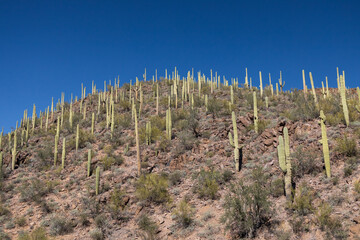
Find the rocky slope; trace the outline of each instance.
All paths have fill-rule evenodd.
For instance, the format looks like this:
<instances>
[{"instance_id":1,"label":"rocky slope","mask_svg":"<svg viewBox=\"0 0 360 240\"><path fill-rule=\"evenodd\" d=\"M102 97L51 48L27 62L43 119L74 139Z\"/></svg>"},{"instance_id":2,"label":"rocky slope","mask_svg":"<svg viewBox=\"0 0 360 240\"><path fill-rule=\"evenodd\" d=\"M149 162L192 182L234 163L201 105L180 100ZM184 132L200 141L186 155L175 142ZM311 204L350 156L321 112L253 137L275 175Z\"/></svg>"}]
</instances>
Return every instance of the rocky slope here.
<instances>
[{"instance_id":1,"label":"rocky slope","mask_svg":"<svg viewBox=\"0 0 360 240\"><path fill-rule=\"evenodd\" d=\"M15 169L11 171L14 136L13 131L10 143L7 135L3 136L0 148L3 153L0 212L1 239L38 239L30 236L46 236L50 239L226 239L237 238L236 233L241 224L233 221L231 231L226 231L224 220L227 198L231 193L231 185L240 186L240 179L247 185L254 183L254 171L260 167L266 176L263 190L269 206L266 216L259 221L252 234L243 235L257 239L360 239L360 173L358 156L360 115L357 111L358 97L354 90L346 90L351 124L346 128L338 90L332 88L324 100L321 90L317 89L319 104L315 104L310 90L305 98L301 89L272 95L270 87L266 87L262 98L258 89L234 88L233 104L228 105L231 100L230 87L222 85L211 90L210 84L203 81L199 97L197 82L191 82L186 100L182 100L183 79L178 81L178 101L174 94L171 98L172 136L169 140L166 135L166 112L174 81L162 79L157 82L143 81L131 87L131 93L134 98L138 121L142 175L147 177L139 178L134 125L130 96L130 86L126 84L120 88L110 86L105 94L97 91L72 104L72 128L69 122L70 103L60 104L45 129L46 115L37 118L34 131L24 123L17 130L17 144ZM283 128L288 127L292 167L293 196L287 198L284 194L283 173L279 167L277 148L279 136L283 135ZM324 110L327 120L326 124L330 150L331 178L326 178L321 142L321 130L319 122L319 109ZM239 145L243 146L241 171L234 171L234 149L230 144L228 134L233 133L232 110L236 115ZM259 132L254 132L253 96L252 91L256 91L259 119ZM58 148L58 160L54 167L54 149L57 121L61 119ZM100 181L99 194L95 195L96 167L100 167ZM151 121L151 144L146 144L146 124ZM88 149L92 150L91 175L87 177ZM114 101L114 120L112 124L109 103L111 94ZM159 115L156 116L156 83L159 87ZM63 137L66 142L64 168L61 167ZM79 123L79 148L76 152L76 127ZM91 134L92 112L95 116L94 135ZM26 129L30 131L26 142ZM265 103L265 95L268 100L268 109ZM208 99L205 107L205 94Z\"/></svg>"}]
</instances>

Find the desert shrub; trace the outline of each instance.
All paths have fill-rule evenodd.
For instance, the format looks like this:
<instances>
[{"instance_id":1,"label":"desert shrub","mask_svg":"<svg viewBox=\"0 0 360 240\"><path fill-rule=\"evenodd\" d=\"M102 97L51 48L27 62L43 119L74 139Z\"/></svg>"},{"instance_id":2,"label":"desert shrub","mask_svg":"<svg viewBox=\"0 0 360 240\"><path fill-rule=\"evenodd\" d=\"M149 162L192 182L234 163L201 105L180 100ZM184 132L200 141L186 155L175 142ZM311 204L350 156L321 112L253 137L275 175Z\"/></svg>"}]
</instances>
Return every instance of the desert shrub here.
<instances>
[{"instance_id":1,"label":"desert shrub","mask_svg":"<svg viewBox=\"0 0 360 240\"><path fill-rule=\"evenodd\" d=\"M103 232L99 229L95 229L91 231L90 234L91 239L96 240L101 240L105 239Z\"/></svg>"},{"instance_id":2,"label":"desert shrub","mask_svg":"<svg viewBox=\"0 0 360 240\"><path fill-rule=\"evenodd\" d=\"M50 181L41 181L38 179L31 179L30 182L23 182L21 186L18 187L18 190L21 196L21 200L24 201L33 201L39 203L41 202L41 198L47 194L51 192L56 184L56 182Z\"/></svg>"},{"instance_id":3,"label":"desert shrub","mask_svg":"<svg viewBox=\"0 0 360 240\"><path fill-rule=\"evenodd\" d=\"M283 178L279 177L281 178L278 178L274 179L271 183L271 193L273 197L279 197L284 195L284 183Z\"/></svg>"},{"instance_id":4,"label":"desert shrub","mask_svg":"<svg viewBox=\"0 0 360 240\"><path fill-rule=\"evenodd\" d=\"M165 135L161 135L159 139L159 141L158 145L156 149L159 151L166 152L168 152L170 147L171 142L170 141Z\"/></svg>"},{"instance_id":5,"label":"desert shrub","mask_svg":"<svg viewBox=\"0 0 360 240\"><path fill-rule=\"evenodd\" d=\"M354 185L354 189L357 194L360 194L360 179L359 179L355 181Z\"/></svg>"},{"instance_id":6,"label":"desert shrub","mask_svg":"<svg viewBox=\"0 0 360 240\"><path fill-rule=\"evenodd\" d=\"M131 108L131 103L127 100L122 101L122 99L119 103L120 107L126 111L129 111Z\"/></svg>"},{"instance_id":7,"label":"desert shrub","mask_svg":"<svg viewBox=\"0 0 360 240\"><path fill-rule=\"evenodd\" d=\"M266 120L259 119L258 122L258 134L261 134L266 128L270 123L270 121ZM252 124L247 127L248 132L250 130L254 130L255 128L254 129L254 124Z\"/></svg>"},{"instance_id":8,"label":"desert shrub","mask_svg":"<svg viewBox=\"0 0 360 240\"><path fill-rule=\"evenodd\" d=\"M316 118L319 116L319 112L315 103L312 95L308 94L307 98L306 100L302 92L298 91L297 91L293 93L293 98L295 106L295 107L289 110L286 110L284 114L283 115L293 121L303 120L307 120Z\"/></svg>"},{"instance_id":9,"label":"desert shrub","mask_svg":"<svg viewBox=\"0 0 360 240\"><path fill-rule=\"evenodd\" d=\"M96 216L94 220L94 222L97 228L102 229L107 225L107 220L105 215L103 214L99 214L101 215Z\"/></svg>"},{"instance_id":10,"label":"desert shrub","mask_svg":"<svg viewBox=\"0 0 360 240\"><path fill-rule=\"evenodd\" d=\"M61 217L55 216L57 217L53 217L50 221L50 234L55 236L58 235L62 235L71 232L73 227L72 228L72 224L67 218L63 217Z\"/></svg>"},{"instance_id":11,"label":"desert shrub","mask_svg":"<svg viewBox=\"0 0 360 240\"><path fill-rule=\"evenodd\" d=\"M159 139L162 134L162 132L155 126L151 125L151 143L155 142ZM144 126L139 129L139 139L140 143L146 143L146 126Z\"/></svg>"},{"instance_id":12,"label":"desert shrub","mask_svg":"<svg viewBox=\"0 0 360 240\"><path fill-rule=\"evenodd\" d=\"M22 216L15 219L15 224L20 227L22 227L26 225L27 224L26 219L24 216Z\"/></svg>"},{"instance_id":13,"label":"desert shrub","mask_svg":"<svg viewBox=\"0 0 360 240\"><path fill-rule=\"evenodd\" d=\"M208 112L214 116L212 117L218 116L218 115L222 109L223 105L221 101L220 101L215 98L209 98L208 101Z\"/></svg>"},{"instance_id":14,"label":"desert shrub","mask_svg":"<svg viewBox=\"0 0 360 240\"><path fill-rule=\"evenodd\" d=\"M167 189L168 187L168 183L167 179L163 176L153 173L146 175L142 175L138 180L136 184L136 194L139 199L143 201L144 200L155 203L164 203L169 201L170 200L170 196Z\"/></svg>"},{"instance_id":15,"label":"desert shrub","mask_svg":"<svg viewBox=\"0 0 360 240\"><path fill-rule=\"evenodd\" d=\"M201 134L200 135L199 124L199 119L200 119L196 111L194 110L190 110L190 113L187 119L187 123L188 129L191 133L193 133L195 137L199 137Z\"/></svg>"},{"instance_id":16,"label":"desert shrub","mask_svg":"<svg viewBox=\"0 0 360 240\"><path fill-rule=\"evenodd\" d=\"M316 157L312 151L304 151L303 146L298 146L293 154L292 152L292 161L293 159L292 166L292 174L295 179L299 179L303 177L304 175L309 174L315 174L321 171L321 167L318 166L314 160L315 156Z\"/></svg>"},{"instance_id":17,"label":"desert shrub","mask_svg":"<svg viewBox=\"0 0 360 240\"><path fill-rule=\"evenodd\" d=\"M46 231L43 227L39 227L30 233L24 232L26 233L20 233L18 239L19 240L47 240L50 238L47 235ZM1 236L0 239L2 239Z\"/></svg>"},{"instance_id":18,"label":"desert shrub","mask_svg":"<svg viewBox=\"0 0 360 240\"><path fill-rule=\"evenodd\" d=\"M150 118L151 126L152 126L157 128L162 131L166 129L166 119L164 118L162 118L158 116L153 116Z\"/></svg>"},{"instance_id":19,"label":"desert shrub","mask_svg":"<svg viewBox=\"0 0 360 240\"><path fill-rule=\"evenodd\" d=\"M302 184L296 192L295 194L294 201L292 204L292 209L299 215L304 216L312 212L314 209L313 207L314 193L306 184Z\"/></svg>"},{"instance_id":20,"label":"desert shrub","mask_svg":"<svg viewBox=\"0 0 360 240\"><path fill-rule=\"evenodd\" d=\"M349 138L345 135L344 138L341 138L337 139L337 143L336 150L341 155L349 157L356 156L357 152L357 148L355 139Z\"/></svg>"},{"instance_id":21,"label":"desert shrub","mask_svg":"<svg viewBox=\"0 0 360 240\"><path fill-rule=\"evenodd\" d=\"M180 170L177 170L173 172L174 173L169 174L168 178L169 182L170 185L173 186L180 184L182 180L183 174Z\"/></svg>"},{"instance_id":22,"label":"desert shrub","mask_svg":"<svg viewBox=\"0 0 360 240\"><path fill-rule=\"evenodd\" d=\"M82 211L84 212L79 213L78 217L78 221L81 227L82 226L89 226L90 224L90 220L89 222L90 214L86 211Z\"/></svg>"},{"instance_id":23,"label":"desert shrub","mask_svg":"<svg viewBox=\"0 0 360 240\"><path fill-rule=\"evenodd\" d=\"M338 218L331 216L332 210L331 206L328 203L324 202L318 207L318 209L315 215L316 215L316 220L320 227L320 229L326 232L328 239L332 238L332 237L336 239L346 239L348 234L344 231L341 221Z\"/></svg>"},{"instance_id":24,"label":"desert shrub","mask_svg":"<svg viewBox=\"0 0 360 240\"><path fill-rule=\"evenodd\" d=\"M144 233L144 234L143 238L146 239L152 240L156 239L156 235L158 231L158 227L156 223L149 218L148 215L144 214L142 214L139 218L137 222L139 229L143 231Z\"/></svg>"},{"instance_id":25,"label":"desert shrub","mask_svg":"<svg viewBox=\"0 0 360 240\"><path fill-rule=\"evenodd\" d=\"M222 175L222 179L224 182L228 182L232 180L233 178L233 172L231 170L227 169L223 171Z\"/></svg>"},{"instance_id":26,"label":"desert shrub","mask_svg":"<svg viewBox=\"0 0 360 240\"><path fill-rule=\"evenodd\" d=\"M271 209L270 210L271 204L268 198L270 194L266 185L268 177L264 172L262 168L256 167L252 172L251 184L247 185L241 180L235 184L231 184L230 189L225 199L224 208L225 212L221 220L225 225L225 229L230 231L232 236L236 238L251 237L255 237L257 229L267 223L270 217Z\"/></svg>"},{"instance_id":27,"label":"desert shrub","mask_svg":"<svg viewBox=\"0 0 360 240\"><path fill-rule=\"evenodd\" d=\"M0 203L0 216L5 216L9 214L10 214L10 212L4 205Z\"/></svg>"},{"instance_id":28,"label":"desert shrub","mask_svg":"<svg viewBox=\"0 0 360 240\"><path fill-rule=\"evenodd\" d=\"M84 148L86 145L86 143L93 143L95 140L94 136L89 132L86 131L82 129L79 129L79 144L78 142L79 149ZM66 146L69 150L74 150L76 147L76 137L74 134L74 137L67 141Z\"/></svg>"},{"instance_id":29,"label":"desert shrub","mask_svg":"<svg viewBox=\"0 0 360 240\"><path fill-rule=\"evenodd\" d=\"M45 167L49 165L49 164L53 158L54 154L53 152L53 148L50 144L46 144L48 145L43 146L37 150L37 155L40 161L37 161L37 165L39 170L41 170Z\"/></svg>"},{"instance_id":30,"label":"desert shrub","mask_svg":"<svg viewBox=\"0 0 360 240\"><path fill-rule=\"evenodd\" d=\"M217 192L219 188L219 183L221 180L221 176L219 172L212 169L206 172L203 168L198 174L196 183L194 186L194 191L199 194L199 198L204 198L215 199L216 197Z\"/></svg>"},{"instance_id":31,"label":"desert shrub","mask_svg":"<svg viewBox=\"0 0 360 240\"><path fill-rule=\"evenodd\" d=\"M182 199L179 203L175 210L174 210L173 214L178 224L185 228L187 227L192 223L194 214L194 210L187 201L186 199Z\"/></svg>"},{"instance_id":32,"label":"desert shrub","mask_svg":"<svg viewBox=\"0 0 360 240\"><path fill-rule=\"evenodd\" d=\"M185 150L191 150L194 146L196 142L196 139L193 134L192 134L188 132L180 132L179 135L179 148Z\"/></svg>"},{"instance_id":33,"label":"desert shrub","mask_svg":"<svg viewBox=\"0 0 360 240\"><path fill-rule=\"evenodd\" d=\"M111 215L113 218L114 219L120 220L122 214L121 214L124 209L126 205L125 198L124 200L125 194L125 192L117 189L116 189L111 193L110 198L109 207Z\"/></svg>"},{"instance_id":34,"label":"desert shrub","mask_svg":"<svg viewBox=\"0 0 360 240\"><path fill-rule=\"evenodd\" d=\"M304 217L296 215L294 215L290 221L289 221L292 227L294 233L297 234L298 234L305 231L309 231L310 226L308 225L310 224L305 224Z\"/></svg>"}]
</instances>

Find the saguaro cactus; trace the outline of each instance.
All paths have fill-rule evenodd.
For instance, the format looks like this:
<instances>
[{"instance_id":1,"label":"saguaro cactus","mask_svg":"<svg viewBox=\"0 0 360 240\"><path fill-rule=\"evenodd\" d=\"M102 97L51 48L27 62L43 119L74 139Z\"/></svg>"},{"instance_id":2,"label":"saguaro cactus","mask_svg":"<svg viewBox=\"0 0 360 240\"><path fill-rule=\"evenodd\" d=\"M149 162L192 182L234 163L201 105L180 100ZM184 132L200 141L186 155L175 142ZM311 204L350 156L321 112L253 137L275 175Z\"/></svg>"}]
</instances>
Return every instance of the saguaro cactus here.
<instances>
[{"instance_id":1,"label":"saguaro cactus","mask_svg":"<svg viewBox=\"0 0 360 240\"><path fill-rule=\"evenodd\" d=\"M232 138L231 132L229 132L229 139L230 145L234 147L234 160L236 172L241 170L242 158L242 146L240 149L238 142L238 136L236 120L236 116L234 111L232 111L232 121L233 125L234 141Z\"/></svg>"},{"instance_id":2,"label":"saguaro cactus","mask_svg":"<svg viewBox=\"0 0 360 240\"><path fill-rule=\"evenodd\" d=\"M290 153L289 140L288 130L285 126L283 130L284 136L285 153L286 165L285 184L285 189L286 195L289 200L291 199L292 187L292 170Z\"/></svg>"},{"instance_id":3,"label":"saguaro cactus","mask_svg":"<svg viewBox=\"0 0 360 240\"><path fill-rule=\"evenodd\" d=\"M14 134L14 145L12 153L12 170L16 169L15 168L16 157L17 151L17 133L15 129Z\"/></svg>"},{"instance_id":4,"label":"saguaro cactus","mask_svg":"<svg viewBox=\"0 0 360 240\"><path fill-rule=\"evenodd\" d=\"M317 104L318 103L315 89L313 79L312 74L313 73L309 72L309 75L312 88L312 92L314 99L315 103Z\"/></svg>"},{"instance_id":5,"label":"saguaro cactus","mask_svg":"<svg viewBox=\"0 0 360 240\"><path fill-rule=\"evenodd\" d=\"M3 152L0 152L0 175L2 173L3 159Z\"/></svg>"},{"instance_id":6,"label":"saguaro cactus","mask_svg":"<svg viewBox=\"0 0 360 240\"><path fill-rule=\"evenodd\" d=\"M156 115L159 115L159 85L157 82L156 87Z\"/></svg>"},{"instance_id":7,"label":"saguaro cactus","mask_svg":"<svg viewBox=\"0 0 360 240\"><path fill-rule=\"evenodd\" d=\"M141 166L140 149L139 137L138 130L137 115L136 110L134 114L135 122L135 128L136 144L137 155L138 169L138 176L142 175L141 174Z\"/></svg>"},{"instance_id":8,"label":"saguaro cactus","mask_svg":"<svg viewBox=\"0 0 360 240\"><path fill-rule=\"evenodd\" d=\"M101 167L97 166L96 171L96 179L95 194L98 195L99 193L100 177L100 168Z\"/></svg>"},{"instance_id":9,"label":"saguaro cactus","mask_svg":"<svg viewBox=\"0 0 360 240\"><path fill-rule=\"evenodd\" d=\"M278 140L278 144L277 148L278 154L279 165L281 169L285 174L286 172L286 165L285 154L285 150L284 141L282 136L279 136Z\"/></svg>"},{"instance_id":10,"label":"saguaro cactus","mask_svg":"<svg viewBox=\"0 0 360 240\"><path fill-rule=\"evenodd\" d=\"M149 145L151 144L151 130L152 132L151 127L151 123L149 120L146 124L146 133L145 131L146 135L145 133L146 137L146 144Z\"/></svg>"},{"instance_id":11,"label":"saguaro cactus","mask_svg":"<svg viewBox=\"0 0 360 240\"><path fill-rule=\"evenodd\" d=\"M346 126L349 126L349 115L347 103L346 98L346 93L345 80L343 75L340 75L340 88L341 104L343 108L343 112L346 124Z\"/></svg>"},{"instance_id":12,"label":"saguaro cactus","mask_svg":"<svg viewBox=\"0 0 360 240\"><path fill-rule=\"evenodd\" d=\"M277 147L279 164L280 168L284 173L285 174L284 178L285 184L285 192L288 199L289 200L291 200L292 186L292 170L290 153L289 140L288 130L285 126L283 130L284 135L284 139L282 136L279 136L279 142Z\"/></svg>"},{"instance_id":13,"label":"saguaro cactus","mask_svg":"<svg viewBox=\"0 0 360 240\"><path fill-rule=\"evenodd\" d=\"M256 91L253 92L253 96L254 112L254 129L257 134L258 132L258 117L257 102Z\"/></svg>"},{"instance_id":14,"label":"saguaro cactus","mask_svg":"<svg viewBox=\"0 0 360 240\"><path fill-rule=\"evenodd\" d=\"M325 124L326 118L322 110L320 112L320 120L319 122L321 126L322 135L322 139L320 141L323 147L323 152L325 167L327 177L330 178L331 176L330 162L329 149L327 135L326 126Z\"/></svg>"},{"instance_id":15,"label":"saguaro cactus","mask_svg":"<svg viewBox=\"0 0 360 240\"><path fill-rule=\"evenodd\" d=\"M260 87L259 85L260 89L260 95L262 98L263 94L263 90L262 77L261 71L259 71Z\"/></svg>"},{"instance_id":16,"label":"saguaro cactus","mask_svg":"<svg viewBox=\"0 0 360 240\"><path fill-rule=\"evenodd\" d=\"M166 131L168 139L171 140L172 136L172 129L171 131L172 126L171 111L170 107L166 112Z\"/></svg>"},{"instance_id":17,"label":"saguaro cactus","mask_svg":"<svg viewBox=\"0 0 360 240\"><path fill-rule=\"evenodd\" d=\"M63 140L62 151L62 161L61 168L64 169L65 160L66 152L66 139L64 136Z\"/></svg>"},{"instance_id":18,"label":"saguaro cactus","mask_svg":"<svg viewBox=\"0 0 360 240\"><path fill-rule=\"evenodd\" d=\"M56 165L58 153L58 144L59 136L57 135L55 135L55 139L54 154L54 166Z\"/></svg>"},{"instance_id":19,"label":"saguaro cactus","mask_svg":"<svg viewBox=\"0 0 360 240\"><path fill-rule=\"evenodd\" d=\"M280 86L281 92L283 92L283 88L285 85L285 81L282 80L282 72L280 71L279 86Z\"/></svg>"},{"instance_id":20,"label":"saguaro cactus","mask_svg":"<svg viewBox=\"0 0 360 240\"><path fill-rule=\"evenodd\" d=\"M91 157L92 159L91 154L91 149L88 150L88 155L87 170L87 177L89 177L91 172Z\"/></svg>"},{"instance_id":21,"label":"saguaro cactus","mask_svg":"<svg viewBox=\"0 0 360 240\"><path fill-rule=\"evenodd\" d=\"M77 124L76 137L75 142L76 140L76 153L78 151L79 143L79 124Z\"/></svg>"}]
</instances>

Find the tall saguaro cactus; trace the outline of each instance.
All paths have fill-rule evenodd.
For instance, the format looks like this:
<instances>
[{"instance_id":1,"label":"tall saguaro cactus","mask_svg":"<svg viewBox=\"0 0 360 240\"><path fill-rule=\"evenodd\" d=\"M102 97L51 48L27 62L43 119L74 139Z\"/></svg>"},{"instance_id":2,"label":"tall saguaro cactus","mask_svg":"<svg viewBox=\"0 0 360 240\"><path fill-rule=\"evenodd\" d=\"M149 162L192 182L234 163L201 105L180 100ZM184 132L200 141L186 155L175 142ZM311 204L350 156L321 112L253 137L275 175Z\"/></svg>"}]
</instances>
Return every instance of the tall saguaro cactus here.
<instances>
[{"instance_id":1,"label":"tall saguaro cactus","mask_svg":"<svg viewBox=\"0 0 360 240\"><path fill-rule=\"evenodd\" d=\"M16 157L17 151L17 133L15 129L14 134L14 146L12 152L12 170L16 169L15 168Z\"/></svg>"},{"instance_id":2,"label":"tall saguaro cactus","mask_svg":"<svg viewBox=\"0 0 360 240\"><path fill-rule=\"evenodd\" d=\"M92 159L91 154L91 149L88 150L88 155L87 170L87 177L89 177L91 172L91 157Z\"/></svg>"},{"instance_id":3,"label":"tall saguaro cactus","mask_svg":"<svg viewBox=\"0 0 360 240\"><path fill-rule=\"evenodd\" d=\"M97 166L96 171L96 181L95 190L95 194L97 195L99 194L100 178L100 168L101 167Z\"/></svg>"},{"instance_id":4,"label":"tall saguaro cactus","mask_svg":"<svg viewBox=\"0 0 360 240\"><path fill-rule=\"evenodd\" d=\"M253 92L253 96L254 112L254 129L257 134L258 132L258 117L257 102L256 91Z\"/></svg>"},{"instance_id":5,"label":"tall saguaro cactus","mask_svg":"<svg viewBox=\"0 0 360 240\"><path fill-rule=\"evenodd\" d=\"M55 135L55 139L54 154L54 166L56 165L58 153L58 146L59 136L57 135Z\"/></svg>"},{"instance_id":6,"label":"tall saguaro cactus","mask_svg":"<svg viewBox=\"0 0 360 240\"><path fill-rule=\"evenodd\" d=\"M259 71L260 86L260 94L261 98L263 95L263 91L262 76L261 71Z\"/></svg>"},{"instance_id":7,"label":"tall saguaro cactus","mask_svg":"<svg viewBox=\"0 0 360 240\"><path fill-rule=\"evenodd\" d=\"M289 200L291 200L292 186L292 170L290 153L289 140L288 130L285 126L283 130L284 137L280 136L279 137L279 142L277 147L279 164L280 168L284 173L285 174L284 178L285 184L285 192L288 199Z\"/></svg>"},{"instance_id":8,"label":"tall saguaro cactus","mask_svg":"<svg viewBox=\"0 0 360 240\"><path fill-rule=\"evenodd\" d=\"M77 124L76 137L75 142L76 140L76 153L78 151L79 143L79 124Z\"/></svg>"},{"instance_id":9,"label":"tall saguaro cactus","mask_svg":"<svg viewBox=\"0 0 360 240\"><path fill-rule=\"evenodd\" d=\"M236 120L236 116L234 111L232 111L232 117L233 129L234 139L232 139L232 136L230 131L229 133L229 137L230 145L234 147L234 159L235 167L236 171L240 171L241 167L242 159L242 148L239 148L238 140L238 136Z\"/></svg>"},{"instance_id":10,"label":"tall saguaro cactus","mask_svg":"<svg viewBox=\"0 0 360 240\"><path fill-rule=\"evenodd\" d=\"M331 176L330 161L329 150L327 134L325 122L326 120L326 118L323 112L323 110L321 110L320 113L320 122L322 135L322 139L320 141L323 147L323 152L325 167L327 177L330 178Z\"/></svg>"},{"instance_id":11,"label":"tall saguaro cactus","mask_svg":"<svg viewBox=\"0 0 360 240\"><path fill-rule=\"evenodd\" d=\"M135 128L136 144L137 155L138 169L138 176L142 175L141 174L141 166L140 149L139 136L138 129L137 114L135 110L134 114L135 124Z\"/></svg>"},{"instance_id":12,"label":"tall saguaro cactus","mask_svg":"<svg viewBox=\"0 0 360 240\"><path fill-rule=\"evenodd\" d=\"M66 152L66 139L64 136L63 140L62 149L62 159L61 168L64 169L65 160Z\"/></svg>"},{"instance_id":13,"label":"tall saguaro cactus","mask_svg":"<svg viewBox=\"0 0 360 240\"><path fill-rule=\"evenodd\" d=\"M346 98L346 93L345 80L344 75L340 75L340 88L341 104L343 109L344 119L345 117L346 126L349 126L349 113Z\"/></svg>"},{"instance_id":14,"label":"tall saguaro cactus","mask_svg":"<svg viewBox=\"0 0 360 240\"><path fill-rule=\"evenodd\" d=\"M312 88L312 92L314 99L314 100L317 105L318 102L315 89L313 79L312 74L313 73L309 72L309 75Z\"/></svg>"}]
</instances>

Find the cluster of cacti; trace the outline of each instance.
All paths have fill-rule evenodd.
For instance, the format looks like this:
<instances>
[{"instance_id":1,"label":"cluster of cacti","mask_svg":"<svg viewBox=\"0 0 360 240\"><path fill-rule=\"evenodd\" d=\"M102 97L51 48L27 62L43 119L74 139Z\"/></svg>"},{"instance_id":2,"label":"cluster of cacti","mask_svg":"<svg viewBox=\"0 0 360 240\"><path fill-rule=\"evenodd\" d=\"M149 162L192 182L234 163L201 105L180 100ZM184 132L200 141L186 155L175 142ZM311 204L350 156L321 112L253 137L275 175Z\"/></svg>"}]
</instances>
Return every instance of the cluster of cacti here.
<instances>
[{"instance_id":1,"label":"cluster of cacti","mask_svg":"<svg viewBox=\"0 0 360 240\"><path fill-rule=\"evenodd\" d=\"M289 138L288 131L287 127L284 127L283 131L284 137L280 136L279 136L277 149L278 155L279 165L281 169L285 174L284 180L285 184L285 193L289 201L290 199L291 201L292 185L292 170L290 153Z\"/></svg>"}]
</instances>

